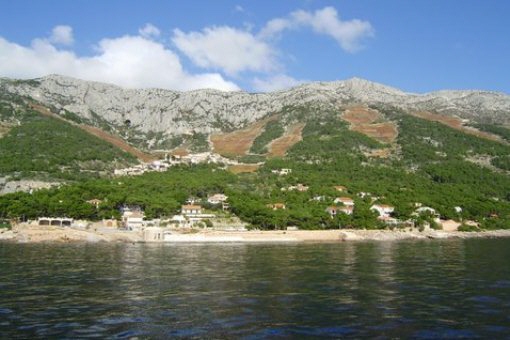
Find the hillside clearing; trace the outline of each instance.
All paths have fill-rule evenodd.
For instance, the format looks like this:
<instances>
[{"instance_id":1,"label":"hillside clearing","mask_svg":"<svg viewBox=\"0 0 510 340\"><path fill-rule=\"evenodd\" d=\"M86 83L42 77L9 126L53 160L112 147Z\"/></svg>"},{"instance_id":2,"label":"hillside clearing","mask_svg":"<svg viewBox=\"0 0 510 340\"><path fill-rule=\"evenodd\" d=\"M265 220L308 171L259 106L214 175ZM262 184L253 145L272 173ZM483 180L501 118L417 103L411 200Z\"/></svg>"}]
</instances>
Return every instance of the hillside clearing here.
<instances>
[{"instance_id":1,"label":"hillside clearing","mask_svg":"<svg viewBox=\"0 0 510 340\"><path fill-rule=\"evenodd\" d=\"M354 125L366 124L370 124L374 123L379 120L382 119L382 115L376 110L372 109L362 106L355 106L345 111L342 115L342 119Z\"/></svg>"},{"instance_id":2,"label":"hillside clearing","mask_svg":"<svg viewBox=\"0 0 510 340\"><path fill-rule=\"evenodd\" d=\"M398 135L398 129L395 123L387 121L384 118L377 110L372 109L359 105L347 109L341 116L342 119L350 123L350 129L363 134L380 142L385 143L393 143L396 139Z\"/></svg>"},{"instance_id":3,"label":"hillside clearing","mask_svg":"<svg viewBox=\"0 0 510 340\"><path fill-rule=\"evenodd\" d=\"M468 134L487 139L504 143L506 143L500 136L487 132L481 131L473 127L469 127L465 126L463 120L457 117L448 116L424 111L422 112L412 112L411 115L427 120L441 123L450 127Z\"/></svg>"},{"instance_id":4,"label":"hillside clearing","mask_svg":"<svg viewBox=\"0 0 510 340\"><path fill-rule=\"evenodd\" d=\"M210 136L213 147L213 151L221 155L228 157L246 155L250 149L256 137L261 134L266 124L277 119L277 116L271 116L250 125L243 129L224 134L214 134Z\"/></svg>"},{"instance_id":5,"label":"hillside clearing","mask_svg":"<svg viewBox=\"0 0 510 340\"><path fill-rule=\"evenodd\" d=\"M239 165L234 165L230 166L226 169L229 169L227 170L235 174L244 173L252 173L257 171L260 166L259 164L237 164Z\"/></svg>"},{"instance_id":6,"label":"hillside clearing","mask_svg":"<svg viewBox=\"0 0 510 340\"><path fill-rule=\"evenodd\" d=\"M155 157L145 153L133 147L127 143L119 137L115 136L104 131L98 128L83 124L78 124L74 122L67 120L63 118L57 114L51 112L50 109L43 106L35 103L31 103L30 106L32 109L42 114L42 115L58 119L64 121L85 131L117 147L122 150L127 152L140 160L144 162L149 162L155 160Z\"/></svg>"},{"instance_id":7,"label":"hillside clearing","mask_svg":"<svg viewBox=\"0 0 510 340\"><path fill-rule=\"evenodd\" d=\"M9 132L11 128L10 126L0 124L0 138L1 138Z\"/></svg>"},{"instance_id":8,"label":"hillside clearing","mask_svg":"<svg viewBox=\"0 0 510 340\"><path fill-rule=\"evenodd\" d=\"M272 141L268 146L268 157L283 157L290 148L294 145L302 140L302 132L305 125L304 123L296 123L296 124L289 126L286 130L283 136Z\"/></svg>"}]
</instances>

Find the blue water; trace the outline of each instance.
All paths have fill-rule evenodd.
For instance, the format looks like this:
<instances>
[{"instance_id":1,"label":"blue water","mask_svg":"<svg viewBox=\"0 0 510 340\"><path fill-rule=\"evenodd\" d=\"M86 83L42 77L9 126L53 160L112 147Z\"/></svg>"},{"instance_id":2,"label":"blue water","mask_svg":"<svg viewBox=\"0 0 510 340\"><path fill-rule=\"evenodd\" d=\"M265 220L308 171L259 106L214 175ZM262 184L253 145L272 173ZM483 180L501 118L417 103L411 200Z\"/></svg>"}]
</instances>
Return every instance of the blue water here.
<instances>
[{"instance_id":1,"label":"blue water","mask_svg":"<svg viewBox=\"0 0 510 340\"><path fill-rule=\"evenodd\" d=\"M253 339L283 337L314 338L318 337L357 338L361 337L434 339L445 338L510 338L510 239L463 240L284 245L227 244L217 245L164 245L124 244L70 245L0 244L0 338L75 338L79 337L142 338L242 338Z\"/></svg>"}]
</instances>

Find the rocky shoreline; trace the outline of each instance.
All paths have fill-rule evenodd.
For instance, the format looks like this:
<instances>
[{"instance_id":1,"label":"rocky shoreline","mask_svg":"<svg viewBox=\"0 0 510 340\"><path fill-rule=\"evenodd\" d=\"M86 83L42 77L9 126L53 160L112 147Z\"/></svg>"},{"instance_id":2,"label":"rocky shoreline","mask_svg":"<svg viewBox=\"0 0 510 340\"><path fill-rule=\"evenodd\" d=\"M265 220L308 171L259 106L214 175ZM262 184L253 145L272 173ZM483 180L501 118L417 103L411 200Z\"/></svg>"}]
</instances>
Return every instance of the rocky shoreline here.
<instances>
[{"instance_id":1,"label":"rocky shoreline","mask_svg":"<svg viewBox=\"0 0 510 340\"><path fill-rule=\"evenodd\" d=\"M286 243L309 242L377 241L423 240L430 239L446 239L489 238L510 237L510 230L502 230L475 232L450 232L430 230L421 232L415 231L367 230L343 229L339 230L313 230L281 231L233 231L203 230L191 232L185 232L173 230L166 234L164 239L155 241L161 243ZM80 242L95 243L99 242L120 243L155 242L146 240L143 233L132 232L109 228L82 229L66 227L46 227L23 225L19 225L10 230L0 231L0 241L19 243L67 243Z\"/></svg>"}]
</instances>

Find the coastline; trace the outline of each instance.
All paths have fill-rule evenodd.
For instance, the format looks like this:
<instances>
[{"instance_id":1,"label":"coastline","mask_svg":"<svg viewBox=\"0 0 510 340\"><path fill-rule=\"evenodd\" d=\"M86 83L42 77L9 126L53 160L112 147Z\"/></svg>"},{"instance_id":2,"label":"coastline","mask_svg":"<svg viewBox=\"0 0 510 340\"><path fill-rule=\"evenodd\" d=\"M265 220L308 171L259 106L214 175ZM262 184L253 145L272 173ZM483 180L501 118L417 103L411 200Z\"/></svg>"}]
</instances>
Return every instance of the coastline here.
<instances>
[{"instance_id":1,"label":"coastline","mask_svg":"<svg viewBox=\"0 0 510 340\"><path fill-rule=\"evenodd\" d=\"M326 242L365 241L389 241L412 240L441 239L493 238L510 237L510 230L501 230L474 232L449 232L432 230L420 232L416 231L367 230L352 229L318 230L272 231L232 231L210 230L206 229L191 233L186 233L172 230L170 234L165 235L165 239L153 242L145 240L142 232L125 231L111 228L98 228L90 230L66 227L43 227L28 225L19 225L10 230L0 231L0 241L15 243L96 243L100 242L111 243L239 243L303 243Z\"/></svg>"}]
</instances>

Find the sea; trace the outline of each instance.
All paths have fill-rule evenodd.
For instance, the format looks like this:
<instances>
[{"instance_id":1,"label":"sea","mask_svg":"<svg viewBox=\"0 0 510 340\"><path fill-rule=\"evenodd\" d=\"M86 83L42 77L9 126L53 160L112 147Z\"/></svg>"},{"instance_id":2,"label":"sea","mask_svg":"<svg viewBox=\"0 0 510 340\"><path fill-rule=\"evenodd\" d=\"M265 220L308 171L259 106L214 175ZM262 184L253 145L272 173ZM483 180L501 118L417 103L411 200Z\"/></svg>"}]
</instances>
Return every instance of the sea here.
<instances>
[{"instance_id":1,"label":"sea","mask_svg":"<svg viewBox=\"0 0 510 340\"><path fill-rule=\"evenodd\" d=\"M510 239L437 240L421 240L390 242L367 242L270 244L0 244L0 339L94 338L192 338L225 339L320 338L434 339L457 338L510 339Z\"/></svg>"}]
</instances>

